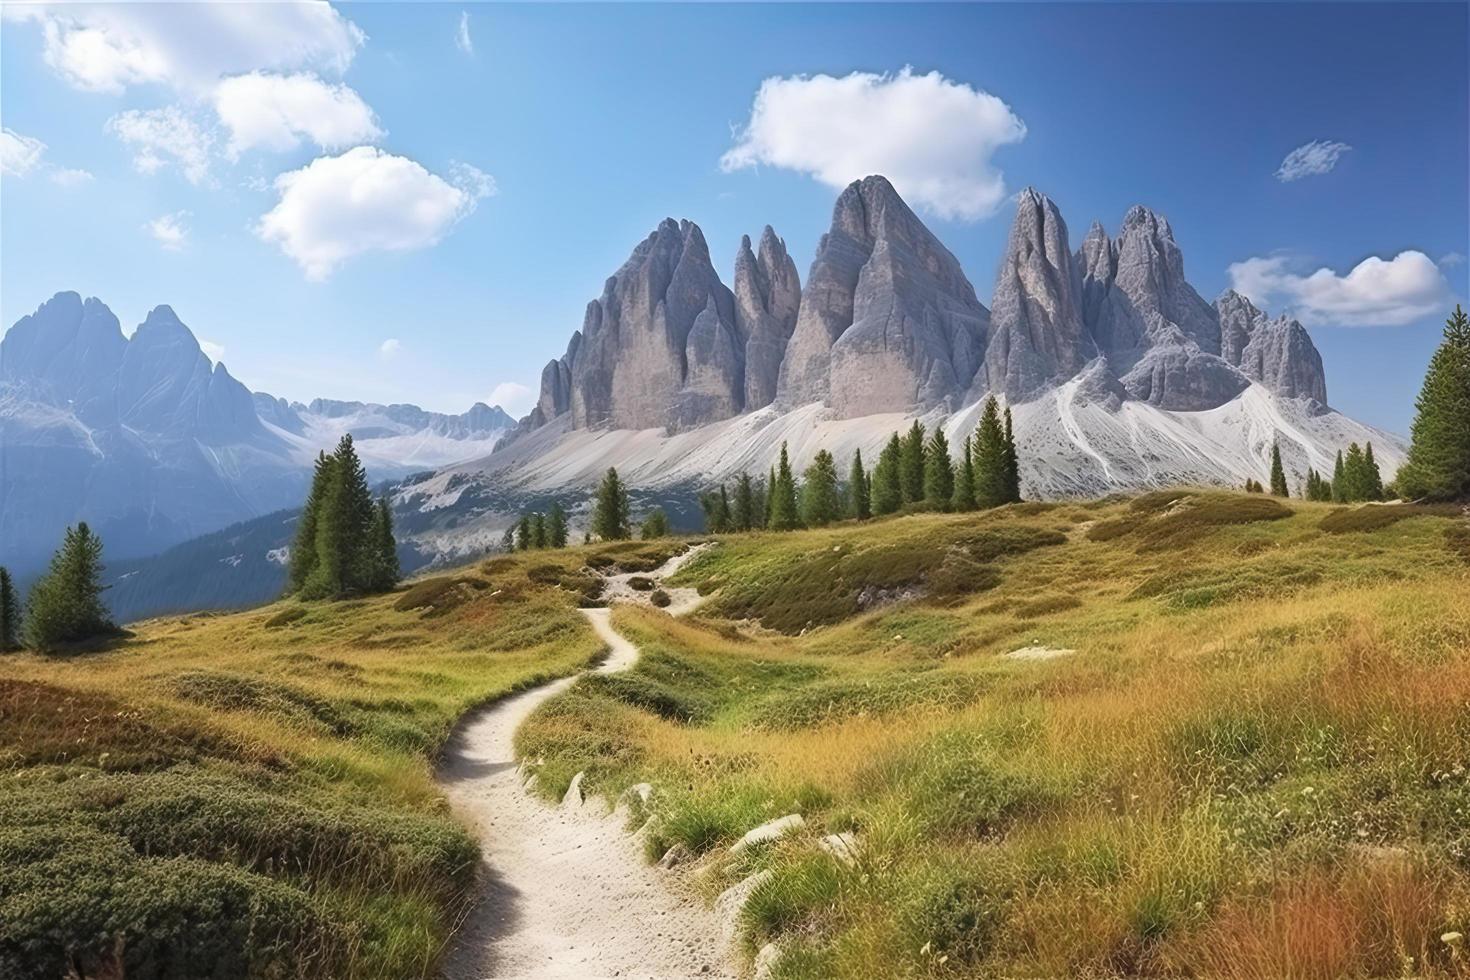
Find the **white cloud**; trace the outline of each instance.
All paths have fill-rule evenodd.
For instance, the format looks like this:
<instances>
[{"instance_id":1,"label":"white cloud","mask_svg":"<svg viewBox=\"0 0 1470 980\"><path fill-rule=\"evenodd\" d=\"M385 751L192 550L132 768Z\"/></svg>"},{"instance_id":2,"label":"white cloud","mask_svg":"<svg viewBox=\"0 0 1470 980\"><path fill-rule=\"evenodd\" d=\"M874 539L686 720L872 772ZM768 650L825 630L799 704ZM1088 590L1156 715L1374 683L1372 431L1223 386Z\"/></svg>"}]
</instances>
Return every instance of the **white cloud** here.
<instances>
[{"instance_id":1,"label":"white cloud","mask_svg":"<svg viewBox=\"0 0 1470 980\"><path fill-rule=\"evenodd\" d=\"M473 55L474 48L469 29L469 15L467 11L462 11L455 39L456 46L466 54Z\"/></svg>"},{"instance_id":2,"label":"white cloud","mask_svg":"<svg viewBox=\"0 0 1470 980\"><path fill-rule=\"evenodd\" d=\"M203 95L223 76L259 70L311 69L339 74L348 68L366 35L323 0L281 3L9 3L0 8L6 20L38 22L42 27L44 57L48 65L73 86L88 91L118 93L132 85L160 83L193 95Z\"/></svg>"},{"instance_id":3,"label":"white cloud","mask_svg":"<svg viewBox=\"0 0 1470 980\"><path fill-rule=\"evenodd\" d=\"M765 164L810 174L829 187L840 188L866 175L884 174L906 199L941 217L974 220L990 215L1006 197L1003 175L992 166L991 157L999 147L1023 140L1027 127L1000 98L932 72L920 76L907 67L895 75L856 72L840 78L825 75L766 78L759 87L749 119L719 163L726 173Z\"/></svg>"},{"instance_id":4,"label":"white cloud","mask_svg":"<svg viewBox=\"0 0 1470 980\"><path fill-rule=\"evenodd\" d=\"M7 176L24 177L30 173L40 164L47 145L38 139L22 135L8 128L0 129L0 172Z\"/></svg>"},{"instance_id":5,"label":"white cloud","mask_svg":"<svg viewBox=\"0 0 1470 980\"><path fill-rule=\"evenodd\" d=\"M212 100L220 119L230 132L228 152L232 159L254 146L280 151L296 148L304 137L323 149L332 150L378 140L383 134L372 111L354 90L344 85L330 85L311 73L284 75L255 72L223 79L213 92Z\"/></svg>"},{"instance_id":6,"label":"white cloud","mask_svg":"<svg viewBox=\"0 0 1470 980\"><path fill-rule=\"evenodd\" d=\"M140 173L153 174L173 161L190 182L197 185L208 181L213 137L176 105L154 110L129 110L112 117L106 125L108 130L134 150L134 166Z\"/></svg>"},{"instance_id":7,"label":"white cloud","mask_svg":"<svg viewBox=\"0 0 1470 980\"><path fill-rule=\"evenodd\" d=\"M1352 148L1347 144L1333 141L1312 141L1293 150L1286 156L1275 175L1282 182L1294 181L1305 177L1326 174L1334 168L1340 156Z\"/></svg>"},{"instance_id":8,"label":"white cloud","mask_svg":"<svg viewBox=\"0 0 1470 980\"><path fill-rule=\"evenodd\" d=\"M1444 311L1451 302L1451 289L1437 265L1423 253L1408 249L1388 261L1371 255L1342 277L1326 267L1304 276L1291 271L1292 262L1288 256L1256 257L1228 266L1233 288L1263 308L1275 302L1283 303L1289 313L1311 326L1402 326Z\"/></svg>"},{"instance_id":9,"label":"white cloud","mask_svg":"<svg viewBox=\"0 0 1470 980\"><path fill-rule=\"evenodd\" d=\"M198 342L201 349L211 360L217 363L222 360L226 349L223 345L217 343L206 339L201 338Z\"/></svg>"},{"instance_id":10,"label":"white cloud","mask_svg":"<svg viewBox=\"0 0 1470 980\"><path fill-rule=\"evenodd\" d=\"M489 396L488 403L493 406L497 405L511 414L517 415L530 409L534 401L534 392L529 386L513 381L505 381L496 385Z\"/></svg>"},{"instance_id":11,"label":"white cloud","mask_svg":"<svg viewBox=\"0 0 1470 980\"><path fill-rule=\"evenodd\" d=\"M1442 268L1452 268L1466 263L1466 256L1461 253L1452 251L1444 255L1439 259L1437 264Z\"/></svg>"},{"instance_id":12,"label":"white cloud","mask_svg":"<svg viewBox=\"0 0 1470 980\"><path fill-rule=\"evenodd\" d=\"M470 164L452 160L448 172L448 181L467 194L475 201L498 194L498 187L493 177Z\"/></svg>"},{"instance_id":13,"label":"white cloud","mask_svg":"<svg viewBox=\"0 0 1470 980\"><path fill-rule=\"evenodd\" d=\"M83 169L59 168L50 173L49 178L53 183L63 187L73 187L90 182L94 179L93 174Z\"/></svg>"},{"instance_id":14,"label":"white cloud","mask_svg":"<svg viewBox=\"0 0 1470 980\"><path fill-rule=\"evenodd\" d=\"M401 349L401 344L399 340L395 338L388 338L383 341L379 348L379 356L385 360L393 358Z\"/></svg>"},{"instance_id":15,"label":"white cloud","mask_svg":"<svg viewBox=\"0 0 1470 980\"><path fill-rule=\"evenodd\" d=\"M159 244L165 251L181 251L187 241L189 231L185 223L188 214L187 210L166 214L146 223L143 227Z\"/></svg>"},{"instance_id":16,"label":"white cloud","mask_svg":"<svg viewBox=\"0 0 1470 980\"><path fill-rule=\"evenodd\" d=\"M276 244L300 265L310 280L324 280L344 261L364 252L420 249L437 243L456 222L473 211L478 198L475 192L457 187L412 160L363 145L336 156L321 156L301 169L279 175L274 182L280 201L256 224L256 233L262 240Z\"/></svg>"}]
</instances>

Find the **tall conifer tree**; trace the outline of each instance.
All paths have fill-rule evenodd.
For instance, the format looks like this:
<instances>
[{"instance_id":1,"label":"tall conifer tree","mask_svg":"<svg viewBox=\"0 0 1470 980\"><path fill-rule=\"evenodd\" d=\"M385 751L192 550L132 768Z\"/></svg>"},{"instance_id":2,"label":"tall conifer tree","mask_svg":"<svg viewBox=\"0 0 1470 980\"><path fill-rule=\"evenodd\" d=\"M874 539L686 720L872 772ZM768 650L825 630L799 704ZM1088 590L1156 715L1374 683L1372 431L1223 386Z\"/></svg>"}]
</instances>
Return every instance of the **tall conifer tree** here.
<instances>
[{"instance_id":1,"label":"tall conifer tree","mask_svg":"<svg viewBox=\"0 0 1470 980\"><path fill-rule=\"evenodd\" d=\"M838 477L834 458L829 451L823 449L818 451L805 473L801 491L801 511L804 524L809 527L824 526L841 517L841 505L838 488Z\"/></svg>"},{"instance_id":2,"label":"tall conifer tree","mask_svg":"<svg viewBox=\"0 0 1470 980\"><path fill-rule=\"evenodd\" d=\"M757 519L755 509L755 495L752 480L747 472L742 471L737 479L733 516L734 529L741 531L750 531L755 524Z\"/></svg>"},{"instance_id":3,"label":"tall conifer tree","mask_svg":"<svg viewBox=\"0 0 1470 980\"><path fill-rule=\"evenodd\" d=\"M952 509L956 511L970 511L976 508L975 491L975 474L972 441L972 437L968 434L963 441L961 454L955 466L955 483L952 501Z\"/></svg>"},{"instance_id":4,"label":"tall conifer tree","mask_svg":"<svg viewBox=\"0 0 1470 980\"><path fill-rule=\"evenodd\" d=\"M11 575L6 567L0 566L0 653L9 652L19 648L20 616L19 605Z\"/></svg>"},{"instance_id":5,"label":"tall conifer tree","mask_svg":"<svg viewBox=\"0 0 1470 980\"><path fill-rule=\"evenodd\" d=\"M925 448L924 500L929 507L936 510L949 510L954 492L955 474L947 440L941 427L937 425Z\"/></svg>"},{"instance_id":6,"label":"tall conifer tree","mask_svg":"<svg viewBox=\"0 0 1470 980\"><path fill-rule=\"evenodd\" d=\"M568 523L565 511L559 501L553 501L548 518L548 542L551 548L566 548L568 541Z\"/></svg>"},{"instance_id":7,"label":"tall conifer tree","mask_svg":"<svg viewBox=\"0 0 1470 980\"><path fill-rule=\"evenodd\" d=\"M763 487L762 526L768 528L772 527L772 509L775 497L776 473L775 465L772 465L768 472L768 477Z\"/></svg>"},{"instance_id":8,"label":"tall conifer tree","mask_svg":"<svg viewBox=\"0 0 1470 980\"><path fill-rule=\"evenodd\" d=\"M630 537L629 504L626 490L615 469L610 467L599 485L592 523L592 533L605 540L623 540Z\"/></svg>"},{"instance_id":9,"label":"tall conifer tree","mask_svg":"<svg viewBox=\"0 0 1470 980\"><path fill-rule=\"evenodd\" d=\"M916 420L901 441L900 480L903 503L907 505L924 500L925 448L925 430L923 425Z\"/></svg>"},{"instance_id":10,"label":"tall conifer tree","mask_svg":"<svg viewBox=\"0 0 1470 980\"><path fill-rule=\"evenodd\" d=\"M1004 411L1004 437L1005 447L1004 464L1006 500L1013 503L1021 500L1018 450L1015 442L1012 421L1011 409L1008 405Z\"/></svg>"},{"instance_id":11,"label":"tall conifer tree","mask_svg":"<svg viewBox=\"0 0 1470 980\"><path fill-rule=\"evenodd\" d=\"M857 520L868 520L871 516L871 490L868 476L864 468L860 450L855 450L848 478L847 503L847 515Z\"/></svg>"},{"instance_id":12,"label":"tall conifer tree","mask_svg":"<svg viewBox=\"0 0 1470 980\"><path fill-rule=\"evenodd\" d=\"M1416 405L1416 416L1411 428L1411 443L1407 459L1395 480L1401 497L1408 500L1461 500L1470 498L1470 318L1457 303L1454 313L1447 319L1443 340L1430 361Z\"/></svg>"},{"instance_id":13,"label":"tall conifer tree","mask_svg":"<svg viewBox=\"0 0 1470 980\"><path fill-rule=\"evenodd\" d=\"M1343 452L1339 450L1337 454L1331 484L1331 498L1333 502L1341 503L1346 500L1346 478Z\"/></svg>"},{"instance_id":14,"label":"tall conifer tree","mask_svg":"<svg viewBox=\"0 0 1470 980\"><path fill-rule=\"evenodd\" d=\"M997 400L992 395L986 401L974 441L975 498L978 507L987 509L1010 502L1010 494L1005 433Z\"/></svg>"},{"instance_id":15,"label":"tall conifer tree","mask_svg":"<svg viewBox=\"0 0 1470 980\"><path fill-rule=\"evenodd\" d=\"M1272 495L1280 497L1289 497L1289 492L1285 475L1279 446L1279 442L1273 441L1271 454L1270 489Z\"/></svg>"},{"instance_id":16,"label":"tall conifer tree","mask_svg":"<svg viewBox=\"0 0 1470 980\"><path fill-rule=\"evenodd\" d=\"M317 523L323 500L333 479L332 466L336 457L329 456L323 451L318 454L312 482L305 505L298 519L296 532L289 554L287 593L299 593L315 569L317 561L317 549L316 545Z\"/></svg>"},{"instance_id":17,"label":"tall conifer tree","mask_svg":"<svg viewBox=\"0 0 1470 980\"><path fill-rule=\"evenodd\" d=\"M790 466L787 445L783 441L776 470L775 482L772 492L770 527L775 530L792 530L800 525L795 479Z\"/></svg>"},{"instance_id":18,"label":"tall conifer tree","mask_svg":"<svg viewBox=\"0 0 1470 980\"><path fill-rule=\"evenodd\" d=\"M23 630L26 645L37 651L49 652L64 644L83 641L115 631L102 598L102 543L85 522L66 529L62 546L53 558L49 570L33 587L29 596Z\"/></svg>"},{"instance_id":19,"label":"tall conifer tree","mask_svg":"<svg viewBox=\"0 0 1470 980\"><path fill-rule=\"evenodd\" d=\"M902 475L902 443L899 435L895 432L881 452L871 480L871 510L874 515L882 516L897 512L903 506Z\"/></svg>"}]
</instances>

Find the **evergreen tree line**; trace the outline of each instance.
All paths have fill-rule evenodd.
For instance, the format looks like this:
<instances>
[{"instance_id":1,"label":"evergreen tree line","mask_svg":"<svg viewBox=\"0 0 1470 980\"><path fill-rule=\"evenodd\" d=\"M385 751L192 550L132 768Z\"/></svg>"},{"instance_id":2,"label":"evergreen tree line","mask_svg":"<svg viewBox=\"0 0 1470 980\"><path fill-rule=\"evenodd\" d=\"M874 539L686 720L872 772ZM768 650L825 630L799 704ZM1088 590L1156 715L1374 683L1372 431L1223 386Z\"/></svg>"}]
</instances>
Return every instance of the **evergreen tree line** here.
<instances>
[{"instance_id":1,"label":"evergreen tree line","mask_svg":"<svg viewBox=\"0 0 1470 980\"><path fill-rule=\"evenodd\" d=\"M397 585L400 575L391 510L387 497L374 501L350 434L344 435L332 454L319 453L311 486L290 552L287 592L304 599L335 598L348 595L389 591Z\"/></svg>"},{"instance_id":2,"label":"evergreen tree line","mask_svg":"<svg viewBox=\"0 0 1470 980\"><path fill-rule=\"evenodd\" d=\"M102 598L102 542L84 521L66 529L62 545L53 557L47 572L31 588L23 618L14 582L8 570L0 566L0 652L10 652L25 647L41 652L51 652L65 646L119 633Z\"/></svg>"},{"instance_id":3,"label":"evergreen tree line","mask_svg":"<svg viewBox=\"0 0 1470 980\"><path fill-rule=\"evenodd\" d=\"M1388 496L1370 442L1363 448L1353 441L1346 452L1338 451L1333 474L1330 480L1309 467L1301 491L1302 498L1310 501L1348 503L1383 500ZM1271 466L1269 492L1278 497L1290 497L1283 465L1279 443L1273 443L1271 454ZM1266 493L1268 488L1253 478L1248 478L1243 488L1250 493Z\"/></svg>"},{"instance_id":4,"label":"evergreen tree line","mask_svg":"<svg viewBox=\"0 0 1470 980\"><path fill-rule=\"evenodd\" d=\"M844 481L832 453L820 449L798 481L791 466L786 443L763 484L742 473L736 478L733 495L724 484L700 496L708 530L718 533L759 529L778 530L823 526L842 519L862 520L904 511L972 511L1020 501L1019 461L1009 409L1002 411L994 397L987 400L977 432L965 439L956 458L942 429L930 433L917 421L904 433L894 433L870 471L855 450Z\"/></svg>"},{"instance_id":5,"label":"evergreen tree line","mask_svg":"<svg viewBox=\"0 0 1470 980\"><path fill-rule=\"evenodd\" d=\"M554 501L548 512L544 514L539 512L523 514L517 524L506 532L506 550L525 550L566 547L568 543L568 523L566 514L559 501Z\"/></svg>"}]
</instances>

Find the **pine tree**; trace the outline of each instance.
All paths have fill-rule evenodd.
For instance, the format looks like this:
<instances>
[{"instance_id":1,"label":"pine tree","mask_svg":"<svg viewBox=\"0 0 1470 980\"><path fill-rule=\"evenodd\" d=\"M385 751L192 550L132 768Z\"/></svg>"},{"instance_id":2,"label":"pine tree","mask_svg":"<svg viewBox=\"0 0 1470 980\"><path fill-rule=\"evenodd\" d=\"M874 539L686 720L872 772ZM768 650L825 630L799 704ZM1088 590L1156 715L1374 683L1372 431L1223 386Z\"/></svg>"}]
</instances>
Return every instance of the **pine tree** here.
<instances>
[{"instance_id":1,"label":"pine tree","mask_svg":"<svg viewBox=\"0 0 1470 980\"><path fill-rule=\"evenodd\" d=\"M881 516L896 513L903 506L902 477L902 440L895 432L881 452L876 466L873 471L870 488L871 510L874 515Z\"/></svg>"},{"instance_id":2,"label":"pine tree","mask_svg":"<svg viewBox=\"0 0 1470 980\"><path fill-rule=\"evenodd\" d=\"M318 454L312 482L307 499L298 520L296 533L289 552L288 580L286 590L288 594L300 593L315 569L317 560L316 536L317 532L317 523L323 500L333 480L332 467L336 457L329 456L323 451Z\"/></svg>"},{"instance_id":3,"label":"pine tree","mask_svg":"<svg viewBox=\"0 0 1470 980\"><path fill-rule=\"evenodd\" d=\"M1011 412L1008 405L1004 412L1005 471L1006 502L1016 503L1021 501L1018 451L1015 443Z\"/></svg>"},{"instance_id":4,"label":"pine tree","mask_svg":"<svg viewBox=\"0 0 1470 980\"><path fill-rule=\"evenodd\" d=\"M668 518L662 509L655 509L646 516L641 525L639 535L642 540L650 540L667 536L669 532Z\"/></svg>"},{"instance_id":5,"label":"pine tree","mask_svg":"<svg viewBox=\"0 0 1470 980\"><path fill-rule=\"evenodd\" d=\"M534 549L543 549L547 547L549 542L545 517L543 513L537 512L532 515L531 522L531 542Z\"/></svg>"},{"instance_id":6,"label":"pine tree","mask_svg":"<svg viewBox=\"0 0 1470 980\"><path fill-rule=\"evenodd\" d=\"M553 501L548 517L547 532L548 543L550 547L559 549L567 547L568 539L568 523L566 513L559 501Z\"/></svg>"},{"instance_id":7,"label":"pine tree","mask_svg":"<svg viewBox=\"0 0 1470 980\"><path fill-rule=\"evenodd\" d=\"M725 487L722 483L717 490L712 490L700 495L699 501L705 518L706 529L711 533L727 533L731 528L732 516Z\"/></svg>"},{"instance_id":8,"label":"pine tree","mask_svg":"<svg viewBox=\"0 0 1470 980\"><path fill-rule=\"evenodd\" d=\"M986 401L973 443L975 500L979 508L988 508L1008 503L1010 496L1005 435L997 400L992 395Z\"/></svg>"},{"instance_id":9,"label":"pine tree","mask_svg":"<svg viewBox=\"0 0 1470 980\"><path fill-rule=\"evenodd\" d=\"M1289 492L1280 453L1279 442L1273 441L1271 453L1271 461L1270 484L1271 494L1278 497L1289 497Z\"/></svg>"},{"instance_id":10,"label":"pine tree","mask_svg":"<svg viewBox=\"0 0 1470 980\"><path fill-rule=\"evenodd\" d=\"M629 504L626 490L614 468L609 468L599 486L592 521L592 533L604 540L623 540L630 537Z\"/></svg>"},{"instance_id":11,"label":"pine tree","mask_svg":"<svg viewBox=\"0 0 1470 980\"><path fill-rule=\"evenodd\" d=\"M936 427L925 448L924 491L924 500L929 507L936 510L949 510L954 492L955 474L947 440L941 427Z\"/></svg>"},{"instance_id":12,"label":"pine tree","mask_svg":"<svg viewBox=\"0 0 1470 980\"><path fill-rule=\"evenodd\" d=\"M1365 470L1364 452L1356 442L1351 442L1344 458L1342 498L1344 502L1358 502L1368 499L1369 484Z\"/></svg>"},{"instance_id":13,"label":"pine tree","mask_svg":"<svg viewBox=\"0 0 1470 980\"><path fill-rule=\"evenodd\" d=\"M742 471L737 481L734 505L733 520L734 529L742 532L750 531L756 522L755 495L751 478L747 472Z\"/></svg>"},{"instance_id":14,"label":"pine tree","mask_svg":"<svg viewBox=\"0 0 1470 980\"><path fill-rule=\"evenodd\" d=\"M830 452L824 449L817 452L812 462L805 471L801 492L801 514L806 527L816 527L824 526L841 517L841 503L838 490L838 477L834 458Z\"/></svg>"},{"instance_id":15,"label":"pine tree","mask_svg":"<svg viewBox=\"0 0 1470 980\"><path fill-rule=\"evenodd\" d=\"M1447 319L1443 340L1430 361L1416 405L1416 416L1411 429L1411 443L1407 458L1395 481L1403 500L1452 500L1470 498L1470 318L1457 303L1454 313Z\"/></svg>"},{"instance_id":16,"label":"pine tree","mask_svg":"<svg viewBox=\"0 0 1470 980\"><path fill-rule=\"evenodd\" d=\"M763 487L762 496L763 496L762 517L761 523L763 527L770 528L772 519L772 508L775 497L776 471L774 465L768 470L768 477Z\"/></svg>"},{"instance_id":17,"label":"pine tree","mask_svg":"<svg viewBox=\"0 0 1470 980\"><path fill-rule=\"evenodd\" d=\"M19 606L11 576L7 568L0 566L0 653L10 652L19 648L20 618Z\"/></svg>"},{"instance_id":18,"label":"pine tree","mask_svg":"<svg viewBox=\"0 0 1470 980\"><path fill-rule=\"evenodd\" d=\"M78 642L109 634L115 631L101 597L102 543L84 521L66 530L62 546L53 558L48 572L32 587L23 627L26 646L41 652L53 651L63 644Z\"/></svg>"},{"instance_id":19,"label":"pine tree","mask_svg":"<svg viewBox=\"0 0 1470 980\"><path fill-rule=\"evenodd\" d=\"M343 436L333 454L324 491L316 510L315 529L315 563L300 592L303 598L336 597L368 589L374 576L376 557L371 531L375 516L375 507L364 469L355 451L351 434Z\"/></svg>"},{"instance_id":20,"label":"pine tree","mask_svg":"<svg viewBox=\"0 0 1470 980\"><path fill-rule=\"evenodd\" d=\"M867 520L872 516L871 503L871 490L868 476L864 468L860 450L855 450L848 478L847 501L847 515L857 520Z\"/></svg>"},{"instance_id":21,"label":"pine tree","mask_svg":"<svg viewBox=\"0 0 1470 980\"><path fill-rule=\"evenodd\" d=\"M1341 503L1346 500L1345 466L1343 453L1340 449L1337 454L1331 484L1331 498L1333 502Z\"/></svg>"},{"instance_id":22,"label":"pine tree","mask_svg":"<svg viewBox=\"0 0 1470 980\"><path fill-rule=\"evenodd\" d=\"M532 547L533 539L531 517L527 514L523 514L516 526L516 550L525 551Z\"/></svg>"},{"instance_id":23,"label":"pine tree","mask_svg":"<svg viewBox=\"0 0 1470 980\"><path fill-rule=\"evenodd\" d=\"M967 435L964 440L960 457L955 466L955 482L951 505L954 511L972 511L976 508L975 493L975 475L972 440L971 436Z\"/></svg>"},{"instance_id":24,"label":"pine tree","mask_svg":"<svg viewBox=\"0 0 1470 980\"><path fill-rule=\"evenodd\" d=\"M378 592L391 591L399 582L401 573L393 527L391 504L385 495L379 499L374 509L374 515L370 531L370 545L372 556L371 577L364 584L368 590Z\"/></svg>"},{"instance_id":25,"label":"pine tree","mask_svg":"<svg viewBox=\"0 0 1470 980\"><path fill-rule=\"evenodd\" d=\"M925 448L925 428L920 422L915 421L901 443L900 470L900 482L902 494L902 502L906 505L921 502L924 498Z\"/></svg>"},{"instance_id":26,"label":"pine tree","mask_svg":"<svg viewBox=\"0 0 1470 980\"><path fill-rule=\"evenodd\" d=\"M787 445L783 441L780 453L772 493L770 527L774 530L791 530L800 526L795 479L790 466Z\"/></svg>"},{"instance_id":27,"label":"pine tree","mask_svg":"<svg viewBox=\"0 0 1470 980\"><path fill-rule=\"evenodd\" d=\"M1365 447L1364 462L1364 484L1368 495L1366 499L1380 501L1384 499L1384 488L1381 473L1376 462L1373 451L1372 443L1368 442Z\"/></svg>"}]
</instances>

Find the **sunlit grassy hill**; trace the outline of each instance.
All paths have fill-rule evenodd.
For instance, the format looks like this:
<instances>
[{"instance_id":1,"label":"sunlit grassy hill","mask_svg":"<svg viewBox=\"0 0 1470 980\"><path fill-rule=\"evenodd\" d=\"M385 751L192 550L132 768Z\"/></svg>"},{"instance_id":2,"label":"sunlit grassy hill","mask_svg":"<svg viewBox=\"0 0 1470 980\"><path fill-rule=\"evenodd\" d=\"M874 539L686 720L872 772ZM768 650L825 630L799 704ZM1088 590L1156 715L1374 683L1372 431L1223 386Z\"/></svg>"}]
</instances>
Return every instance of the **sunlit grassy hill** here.
<instances>
[{"instance_id":1,"label":"sunlit grassy hill","mask_svg":"<svg viewBox=\"0 0 1470 980\"><path fill-rule=\"evenodd\" d=\"M498 559L407 585L392 595L335 603L283 602L245 613L161 619L134 625L135 636L104 651L54 657L19 654L0 657L0 977L114 976L188 978L215 976L407 977L433 975L436 956L469 895L479 857L474 841L449 813L432 779L431 761L458 718L472 707L526 685L582 668L602 652L576 607L598 583L583 570L588 562L656 566L675 546L591 548Z\"/></svg>"},{"instance_id":2,"label":"sunlit grassy hill","mask_svg":"<svg viewBox=\"0 0 1470 980\"><path fill-rule=\"evenodd\" d=\"M1470 526L1460 512L1387 505L1350 509L1240 494L1182 491L1098 504L1020 505L981 515L925 515L790 534L732 536L688 565L680 577L709 596L690 621L624 609L614 619L646 652L630 675L586 679L535 715L519 735L524 755L545 758L540 787L555 796L577 771L609 797L635 781L653 782L651 857L679 844L701 862L710 894L768 868L740 923L748 954L773 941L782 949L776 977L1185 975L1259 977L1466 975L1470 906ZM807 827L779 842L725 859L724 849L749 829L787 813L803 813ZM821 837L852 832L860 855L851 867L820 848Z\"/></svg>"}]
</instances>

